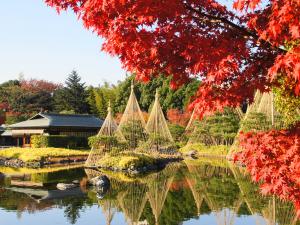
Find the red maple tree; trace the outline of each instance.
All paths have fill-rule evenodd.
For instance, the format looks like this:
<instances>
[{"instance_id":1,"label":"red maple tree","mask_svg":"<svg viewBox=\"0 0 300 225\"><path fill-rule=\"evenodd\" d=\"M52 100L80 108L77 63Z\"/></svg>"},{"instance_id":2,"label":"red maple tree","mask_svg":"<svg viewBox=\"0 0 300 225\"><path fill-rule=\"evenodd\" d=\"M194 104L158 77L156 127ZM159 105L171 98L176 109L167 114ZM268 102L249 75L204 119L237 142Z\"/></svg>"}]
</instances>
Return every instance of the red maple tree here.
<instances>
[{"instance_id":1,"label":"red maple tree","mask_svg":"<svg viewBox=\"0 0 300 225\"><path fill-rule=\"evenodd\" d=\"M287 130L277 131L273 130L268 132L252 132L244 134L240 133L240 147L242 151L234 156L235 160L245 165L255 182L261 182L261 189L263 194L275 194L284 200L288 200L293 202L297 211L297 214L300 219L300 127Z\"/></svg>"},{"instance_id":2,"label":"red maple tree","mask_svg":"<svg viewBox=\"0 0 300 225\"><path fill-rule=\"evenodd\" d=\"M187 112L183 112L177 109L169 109L167 112L167 117L169 121L173 124L176 124L182 126L186 126L190 120L191 114Z\"/></svg>"},{"instance_id":3,"label":"red maple tree","mask_svg":"<svg viewBox=\"0 0 300 225\"><path fill-rule=\"evenodd\" d=\"M121 0L44 0L48 5L55 7L58 11L72 9L83 21L85 26L95 32L104 39L103 50L114 56L119 57L125 69L136 73L138 79L146 81L159 74L164 74L172 77L171 87L176 87L185 83L192 77L199 77L202 81L196 96L191 107L200 106L196 112L200 115L209 114L216 110L221 110L226 106L236 107L245 99L253 100L254 90L259 89L265 92L270 86L272 81L279 72L296 80L295 92L299 95L300 85L300 48L299 44L300 30L300 0L270 0L266 2L259 0L236 0L233 5L234 10L225 6L216 0Z\"/></svg>"},{"instance_id":4,"label":"red maple tree","mask_svg":"<svg viewBox=\"0 0 300 225\"><path fill-rule=\"evenodd\" d=\"M51 93L58 89L59 88L63 86L61 84L57 84L49 81L43 80L34 79L30 79L28 80L22 80L20 81L20 85L23 90L29 91L34 93L35 92L45 91Z\"/></svg>"}]
</instances>

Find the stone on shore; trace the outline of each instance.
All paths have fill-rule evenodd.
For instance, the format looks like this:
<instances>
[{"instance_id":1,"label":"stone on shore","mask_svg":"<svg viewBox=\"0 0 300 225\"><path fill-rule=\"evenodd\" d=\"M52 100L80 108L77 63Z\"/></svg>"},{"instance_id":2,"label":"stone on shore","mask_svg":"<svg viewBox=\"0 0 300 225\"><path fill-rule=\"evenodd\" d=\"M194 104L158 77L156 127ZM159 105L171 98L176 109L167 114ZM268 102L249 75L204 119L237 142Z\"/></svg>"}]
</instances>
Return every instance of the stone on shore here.
<instances>
[{"instance_id":1,"label":"stone on shore","mask_svg":"<svg viewBox=\"0 0 300 225\"><path fill-rule=\"evenodd\" d=\"M57 185L57 189L61 190L65 190L74 188L78 186L79 185L77 185L73 183L68 184L64 183L58 183Z\"/></svg>"},{"instance_id":2,"label":"stone on shore","mask_svg":"<svg viewBox=\"0 0 300 225\"><path fill-rule=\"evenodd\" d=\"M185 154L186 156L194 158L192 157L195 157L197 155L197 151L195 150L191 150L186 153Z\"/></svg>"},{"instance_id":3,"label":"stone on shore","mask_svg":"<svg viewBox=\"0 0 300 225\"><path fill-rule=\"evenodd\" d=\"M103 176L99 176L91 179L89 180L89 184L90 184L97 187L104 188L108 188L110 185L110 181L108 177L104 175Z\"/></svg>"}]
</instances>

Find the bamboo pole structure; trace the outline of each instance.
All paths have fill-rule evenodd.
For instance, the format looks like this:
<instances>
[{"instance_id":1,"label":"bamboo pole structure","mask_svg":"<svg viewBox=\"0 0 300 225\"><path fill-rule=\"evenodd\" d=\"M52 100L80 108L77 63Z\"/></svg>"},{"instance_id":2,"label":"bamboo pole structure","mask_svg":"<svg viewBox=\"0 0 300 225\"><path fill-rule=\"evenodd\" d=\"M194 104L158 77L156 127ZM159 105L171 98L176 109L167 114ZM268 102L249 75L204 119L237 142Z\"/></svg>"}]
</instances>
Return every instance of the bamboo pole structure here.
<instances>
[{"instance_id":1,"label":"bamboo pole structure","mask_svg":"<svg viewBox=\"0 0 300 225\"><path fill-rule=\"evenodd\" d=\"M132 82L131 87L131 92L124 112L121 119L120 123L118 127L118 131L122 133L127 141L129 142L129 147L133 150L137 148L140 141L146 141L147 137L147 133L145 128L146 126L145 120L144 118L136 97L134 91L134 86Z\"/></svg>"}]
</instances>

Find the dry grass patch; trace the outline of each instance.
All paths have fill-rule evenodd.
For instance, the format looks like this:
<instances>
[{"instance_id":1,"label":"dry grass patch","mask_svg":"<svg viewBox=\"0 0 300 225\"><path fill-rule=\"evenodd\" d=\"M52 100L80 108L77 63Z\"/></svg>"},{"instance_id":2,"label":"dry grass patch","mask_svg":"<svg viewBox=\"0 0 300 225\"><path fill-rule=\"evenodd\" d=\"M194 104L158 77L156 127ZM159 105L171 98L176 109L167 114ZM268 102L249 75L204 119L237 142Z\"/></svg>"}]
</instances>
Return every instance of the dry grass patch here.
<instances>
[{"instance_id":1,"label":"dry grass patch","mask_svg":"<svg viewBox=\"0 0 300 225\"><path fill-rule=\"evenodd\" d=\"M38 162L44 159L51 158L60 158L69 157L84 156L88 156L90 151L91 150L74 150L62 148L9 148L4 150L0 150L0 157L12 159L19 159L25 162Z\"/></svg>"}]
</instances>

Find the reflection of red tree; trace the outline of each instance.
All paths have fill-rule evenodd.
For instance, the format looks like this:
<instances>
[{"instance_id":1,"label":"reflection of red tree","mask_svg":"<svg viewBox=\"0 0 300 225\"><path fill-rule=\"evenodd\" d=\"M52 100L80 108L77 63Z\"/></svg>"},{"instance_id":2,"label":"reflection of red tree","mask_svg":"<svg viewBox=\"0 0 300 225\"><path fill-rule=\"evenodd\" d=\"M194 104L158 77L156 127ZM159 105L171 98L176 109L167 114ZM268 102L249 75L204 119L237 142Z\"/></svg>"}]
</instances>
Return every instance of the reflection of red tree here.
<instances>
[{"instance_id":1,"label":"reflection of red tree","mask_svg":"<svg viewBox=\"0 0 300 225\"><path fill-rule=\"evenodd\" d=\"M121 113L116 113L115 117L115 121L119 124L122 118L123 114ZM146 122L148 120L149 116L150 115L146 112L143 112L142 110L142 114Z\"/></svg>"},{"instance_id":2,"label":"reflection of red tree","mask_svg":"<svg viewBox=\"0 0 300 225\"><path fill-rule=\"evenodd\" d=\"M189 188L189 185L187 181L185 180L179 180L177 181L173 181L170 187L170 190L177 191L178 191L184 188ZM196 181L192 180L190 181L193 186L196 183L194 182Z\"/></svg>"},{"instance_id":3,"label":"reflection of red tree","mask_svg":"<svg viewBox=\"0 0 300 225\"><path fill-rule=\"evenodd\" d=\"M261 188L262 194L274 194L278 196L282 199L292 201L296 207L299 217L300 215L300 126L291 130L274 131L242 134L240 136L240 145L242 152L235 155L235 160L236 160L244 164L251 175L253 180L257 182L262 182Z\"/></svg>"}]
</instances>

